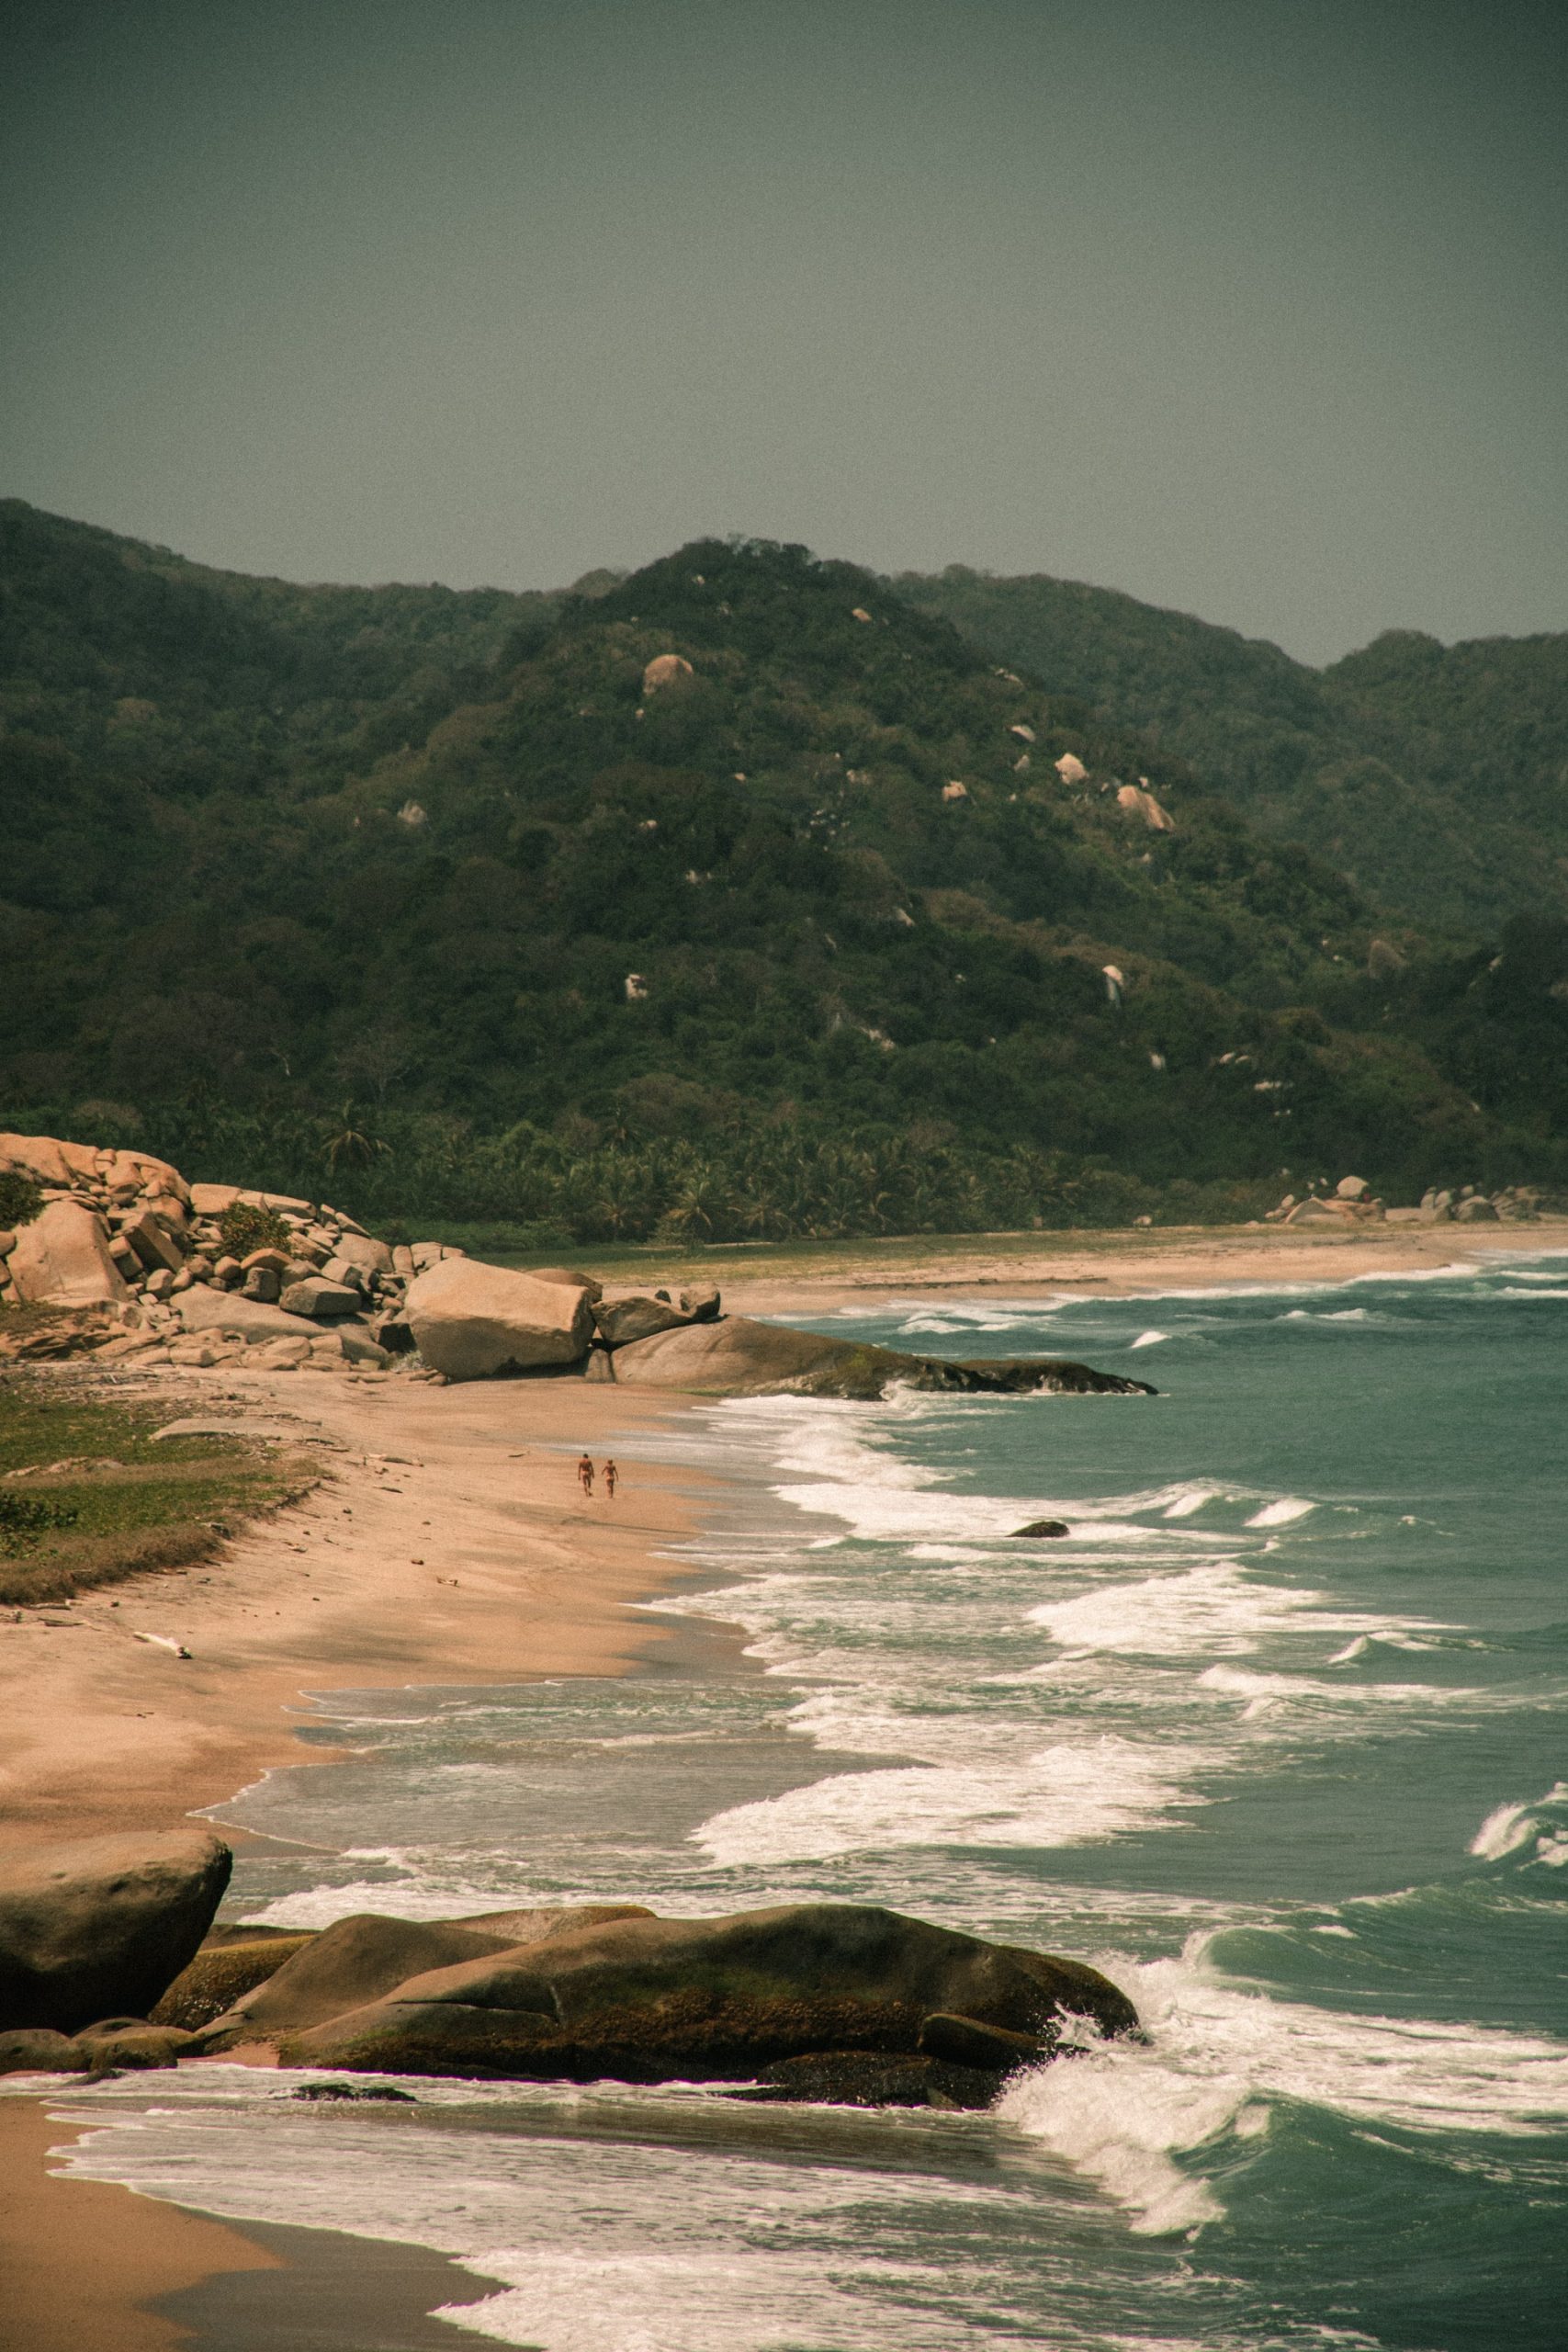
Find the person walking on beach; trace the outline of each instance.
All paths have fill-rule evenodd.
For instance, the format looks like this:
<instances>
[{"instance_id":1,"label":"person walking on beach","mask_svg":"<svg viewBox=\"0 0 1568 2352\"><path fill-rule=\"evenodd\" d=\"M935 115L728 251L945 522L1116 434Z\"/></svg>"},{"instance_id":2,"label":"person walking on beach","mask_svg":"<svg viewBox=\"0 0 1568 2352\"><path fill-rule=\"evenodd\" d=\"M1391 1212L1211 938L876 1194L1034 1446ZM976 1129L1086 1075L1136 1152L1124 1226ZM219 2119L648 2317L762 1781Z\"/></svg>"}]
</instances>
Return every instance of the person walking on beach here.
<instances>
[{"instance_id":1,"label":"person walking on beach","mask_svg":"<svg viewBox=\"0 0 1568 2352\"><path fill-rule=\"evenodd\" d=\"M603 1476L608 1498L614 1499L618 1479L618 1472L614 1459L607 1459L604 1466Z\"/></svg>"},{"instance_id":2,"label":"person walking on beach","mask_svg":"<svg viewBox=\"0 0 1568 2352\"><path fill-rule=\"evenodd\" d=\"M591 1458L585 1451L581 1457L577 1468L578 1478L585 1497L592 1498L594 1481L594 1468Z\"/></svg>"}]
</instances>

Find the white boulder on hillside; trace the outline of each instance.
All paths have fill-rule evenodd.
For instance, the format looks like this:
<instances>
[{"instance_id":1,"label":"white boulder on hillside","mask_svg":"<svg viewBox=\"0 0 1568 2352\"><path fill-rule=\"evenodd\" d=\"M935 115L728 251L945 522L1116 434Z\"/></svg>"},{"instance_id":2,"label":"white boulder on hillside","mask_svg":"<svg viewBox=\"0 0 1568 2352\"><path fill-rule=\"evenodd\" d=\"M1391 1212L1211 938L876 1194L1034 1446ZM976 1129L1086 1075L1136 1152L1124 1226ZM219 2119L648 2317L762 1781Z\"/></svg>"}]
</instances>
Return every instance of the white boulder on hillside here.
<instances>
[{"instance_id":1,"label":"white boulder on hillside","mask_svg":"<svg viewBox=\"0 0 1568 2352\"><path fill-rule=\"evenodd\" d=\"M588 1289L465 1259L446 1259L420 1273L410 1286L403 1314L425 1365L453 1381L471 1380L506 1371L576 1363L586 1354L593 1331Z\"/></svg>"}]
</instances>

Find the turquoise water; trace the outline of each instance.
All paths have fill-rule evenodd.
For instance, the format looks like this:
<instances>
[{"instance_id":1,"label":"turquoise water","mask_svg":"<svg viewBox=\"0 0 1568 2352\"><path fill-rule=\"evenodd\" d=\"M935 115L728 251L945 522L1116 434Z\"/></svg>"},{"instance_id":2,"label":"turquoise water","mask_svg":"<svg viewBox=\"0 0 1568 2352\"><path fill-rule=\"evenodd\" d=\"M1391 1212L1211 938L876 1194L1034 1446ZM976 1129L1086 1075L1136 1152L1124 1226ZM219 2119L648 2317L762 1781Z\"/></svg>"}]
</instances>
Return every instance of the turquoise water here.
<instances>
[{"instance_id":1,"label":"turquoise water","mask_svg":"<svg viewBox=\"0 0 1568 2352\"><path fill-rule=\"evenodd\" d=\"M633 1897L691 1913L807 1896L874 1901L1094 1960L1134 1993L1150 2031L1146 2046L1093 2047L1020 2080L987 2117L733 2109L694 2089L420 2085L416 2109L318 2113L238 2068L72 2096L102 2126L75 2165L237 2217L317 2223L439 2247L476 2270L469 2328L551 2352L940 2352L973 2343L1169 2351L1345 2346L1529 2352L1561 2346L1568 2227L1568 1611L1564 1350L1568 1264L1527 1258L1424 1278L1280 1291L1039 1303L890 1301L834 1328L939 1353L1067 1353L1156 1380L1158 1398L900 1398L876 1408L771 1399L699 1408L661 1453L730 1468L736 1505L691 1553L691 1587L652 1613L740 1627L746 1639L621 1681L328 1696L321 1733L360 1751L333 1770L279 1773L220 1813L300 1843L242 1869L231 1912L312 1925L364 1906L427 1917L532 1897ZM1065 1542L1019 1541L1011 1531L1047 1513L1069 1521Z\"/></svg>"}]
</instances>

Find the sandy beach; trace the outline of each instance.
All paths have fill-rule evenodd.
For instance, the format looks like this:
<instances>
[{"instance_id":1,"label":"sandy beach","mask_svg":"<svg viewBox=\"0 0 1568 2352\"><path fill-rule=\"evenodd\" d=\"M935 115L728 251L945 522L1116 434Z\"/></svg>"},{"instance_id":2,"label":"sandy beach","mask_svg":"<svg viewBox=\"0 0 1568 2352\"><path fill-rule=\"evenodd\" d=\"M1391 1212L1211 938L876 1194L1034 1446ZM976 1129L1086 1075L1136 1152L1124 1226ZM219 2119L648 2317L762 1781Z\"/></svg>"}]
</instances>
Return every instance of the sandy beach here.
<instances>
[{"instance_id":1,"label":"sandy beach","mask_svg":"<svg viewBox=\"0 0 1568 2352\"><path fill-rule=\"evenodd\" d=\"M679 1399L634 1398L570 1379L439 1387L413 1382L224 1372L163 1374L173 1419L202 1415L253 1427L320 1456L321 1481L297 1507L244 1529L209 1569L153 1576L0 1620L0 1848L175 1823L302 1756L294 1736L316 1689L620 1673L673 1636L627 1607L680 1573L660 1552L694 1524L695 1480L633 1459L624 1442L682 1408ZM278 2267L284 2257L247 2233L117 2188L73 2181L48 2170L47 2153L76 2135L51 2116L70 2094L0 2097L0 2267L6 2279L0 2352L155 2352L215 2336L147 2307L203 2279ZM389 2313L386 2343L461 2342L461 2333L422 2313L472 2285L430 2257L410 2283L411 2249L372 2299ZM616 1497L581 1495L574 1464L583 1447L599 1462L619 1448L624 1479ZM62 2282L57 2251L62 2232L92 2249ZM293 2304L258 2300L257 2346ZM182 1644L188 1659L137 1634Z\"/></svg>"},{"instance_id":2,"label":"sandy beach","mask_svg":"<svg viewBox=\"0 0 1568 2352\"><path fill-rule=\"evenodd\" d=\"M869 1295L1002 1290L1025 1300L1065 1290L1122 1297L1160 1291L1342 1282L1363 1276L1427 1272L1502 1253L1568 1252L1568 1216L1520 1224L1392 1226L1375 1222L1351 1228L1268 1227L1126 1229L862 1242L800 1253L797 1265L763 1251L729 1261L726 1301L735 1311L764 1316L866 1308Z\"/></svg>"},{"instance_id":3,"label":"sandy beach","mask_svg":"<svg viewBox=\"0 0 1568 2352\"><path fill-rule=\"evenodd\" d=\"M209 1568L155 1576L0 1621L0 1848L175 1822L301 1757L295 1735L315 1690L624 1673L674 1636L629 1607L681 1575L666 1550L694 1527L704 1494L694 1475L637 1461L637 1434L686 1409L683 1399L559 1378L440 1387L397 1379L234 1372L156 1374L175 1419L208 1414L301 1447L321 1462L321 1480L300 1503L241 1532ZM1147 1291L1346 1281L1362 1274L1425 1272L1502 1252L1568 1251L1568 1219L1529 1225L1299 1233L1275 1229L1026 1237L849 1248L800 1266L730 1264L726 1305L738 1311L812 1317L886 1296L999 1290L1023 1297L1066 1290L1126 1296ZM147 2308L158 2298L224 2274L276 2268L284 2256L263 2238L124 2191L51 2177L44 2159L72 2129L50 2119L69 2096L0 2098L0 2163L7 2184L6 2299L0 2352L143 2352L221 2338ZM626 1476L615 1498L580 1493L574 1458L583 1446L598 1460L618 1450ZM62 2287L51 2252L63 2227L96 2250Z\"/></svg>"}]
</instances>

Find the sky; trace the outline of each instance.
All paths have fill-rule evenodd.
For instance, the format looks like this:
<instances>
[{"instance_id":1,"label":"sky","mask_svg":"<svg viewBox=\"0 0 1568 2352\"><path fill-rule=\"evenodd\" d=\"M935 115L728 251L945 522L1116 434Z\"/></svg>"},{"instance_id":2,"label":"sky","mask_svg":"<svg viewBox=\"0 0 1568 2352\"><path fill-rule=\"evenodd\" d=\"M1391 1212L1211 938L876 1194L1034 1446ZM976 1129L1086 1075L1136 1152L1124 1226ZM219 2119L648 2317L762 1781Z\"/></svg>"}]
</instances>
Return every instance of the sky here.
<instances>
[{"instance_id":1,"label":"sky","mask_svg":"<svg viewBox=\"0 0 1568 2352\"><path fill-rule=\"evenodd\" d=\"M548 587L727 531L795 541L886 571L970 566L1087 580L1236 628L1322 663L1395 626L1453 639L1568 628L1568 6L1511 0L0 0L0 492L229 568L296 579Z\"/></svg>"}]
</instances>

